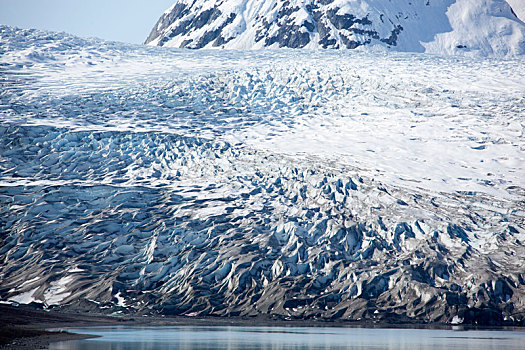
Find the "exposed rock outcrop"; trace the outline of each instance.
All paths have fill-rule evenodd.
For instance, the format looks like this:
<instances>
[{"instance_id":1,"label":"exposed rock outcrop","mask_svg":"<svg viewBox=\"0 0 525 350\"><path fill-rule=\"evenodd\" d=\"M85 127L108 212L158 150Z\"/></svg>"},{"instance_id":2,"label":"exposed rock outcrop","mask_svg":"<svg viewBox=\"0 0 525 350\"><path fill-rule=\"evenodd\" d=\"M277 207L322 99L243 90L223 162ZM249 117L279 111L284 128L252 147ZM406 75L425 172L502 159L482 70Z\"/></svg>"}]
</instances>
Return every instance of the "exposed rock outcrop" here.
<instances>
[{"instance_id":1,"label":"exposed rock outcrop","mask_svg":"<svg viewBox=\"0 0 525 350\"><path fill-rule=\"evenodd\" d=\"M525 53L525 26L507 2L498 0L426 0L406 1L354 0L274 0L270 1L248 0L223 1L219 0L179 0L163 14L146 40L146 44L196 49L203 48L218 48L247 49L268 47L273 48L353 49L373 45L400 51L425 51L434 53L503 56L519 55Z\"/></svg>"}]
</instances>

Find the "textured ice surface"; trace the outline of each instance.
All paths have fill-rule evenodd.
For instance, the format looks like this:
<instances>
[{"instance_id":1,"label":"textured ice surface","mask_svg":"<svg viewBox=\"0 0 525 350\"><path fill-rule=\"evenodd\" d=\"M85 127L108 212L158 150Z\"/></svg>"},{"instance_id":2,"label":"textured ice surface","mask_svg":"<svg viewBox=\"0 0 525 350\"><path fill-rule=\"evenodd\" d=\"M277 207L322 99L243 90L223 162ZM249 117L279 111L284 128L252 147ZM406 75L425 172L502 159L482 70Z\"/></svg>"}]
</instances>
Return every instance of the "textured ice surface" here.
<instances>
[{"instance_id":1,"label":"textured ice surface","mask_svg":"<svg viewBox=\"0 0 525 350\"><path fill-rule=\"evenodd\" d=\"M399 315L426 321L520 320L524 314L525 240L524 169L524 60L518 59L499 61L412 54L311 51L192 51L135 46L81 39L62 34L9 28L0 26L0 239L0 299L22 302L34 301L67 307L199 315L274 315L280 317L359 319L387 318Z\"/></svg>"}]
</instances>

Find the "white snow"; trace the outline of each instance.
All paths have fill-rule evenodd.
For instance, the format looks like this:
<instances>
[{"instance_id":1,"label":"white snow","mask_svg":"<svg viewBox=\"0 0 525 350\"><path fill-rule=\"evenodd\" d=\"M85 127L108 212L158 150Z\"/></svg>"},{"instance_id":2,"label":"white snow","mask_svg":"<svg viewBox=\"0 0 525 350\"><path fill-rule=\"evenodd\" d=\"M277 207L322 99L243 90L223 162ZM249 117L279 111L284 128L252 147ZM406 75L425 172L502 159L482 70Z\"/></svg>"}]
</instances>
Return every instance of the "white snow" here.
<instances>
[{"instance_id":1,"label":"white snow","mask_svg":"<svg viewBox=\"0 0 525 350\"><path fill-rule=\"evenodd\" d=\"M31 290L17 295L9 298L9 301L15 302L21 304L28 304L32 302L36 301L33 296L33 295L39 288L37 287Z\"/></svg>"},{"instance_id":2,"label":"white snow","mask_svg":"<svg viewBox=\"0 0 525 350\"><path fill-rule=\"evenodd\" d=\"M58 305L66 298L71 295L70 286L69 284L74 280L73 276L69 275L63 277L56 281L51 282L50 287L45 290L44 295L44 300L47 305Z\"/></svg>"},{"instance_id":3,"label":"white snow","mask_svg":"<svg viewBox=\"0 0 525 350\"><path fill-rule=\"evenodd\" d=\"M84 94L98 91L111 97L111 90L123 89L148 99L150 86L157 89L151 101L159 113L171 104L176 111L179 106L174 97L181 93L189 95L198 109L201 99L208 110L225 98L228 106L244 110L249 106L253 112L239 115L233 108L231 116L218 120L219 135L209 130L196 131L195 135L215 137L234 143L240 142L250 147L293 156L306 161L320 157L334 166L357 168L384 182L437 193L463 191L480 192L503 199L516 198L508 188L525 186L525 162L523 150L523 107L525 66L522 58L502 61L391 53L266 51L262 52L214 51L195 52L119 46L98 51L96 46L61 49L60 41L43 42L37 49L57 57L46 60L29 58L21 53L28 49L7 36L11 50L2 55L0 62L22 64L26 73L37 72L31 87L13 100L27 104L67 97L74 93ZM51 118L30 114L21 116L5 108L3 120L30 124L57 125L78 130L120 130L176 132L181 129L191 133L185 126L190 119L163 118L161 122L155 121L155 114L148 123L134 112L111 112L105 122L89 123L82 114L72 118L60 114ZM145 176L155 183L154 167L145 173L129 168L129 181ZM83 51L100 58L91 66L86 66ZM201 210L203 216L221 212L220 207ZM246 116L258 121L246 124ZM15 179L11 179L3 185L12 185ZM26 182L25 177L15 181ZM211 87L217 95L211 95Z\"/></svg>"},{"instance_id":4,"label":"white snow","mask_svg":"<svg viewBox=\"0 0 525 350\"><path fill-rule=\"evenodd\" d=\"M127 306L126 303L125 298L121 296L121 292L119 291L118 293L113 296L117 299L117 305L121 307L125 307Z\"/></svg>"},{"instance_id":5,"label":"white snow","mask_svg":"<svg viewBox=\"0 0 525 350\"><path fill-rule=\"evenodd\" d=\"M76 266L71 269L67 271L70 273L84 272L85 270L80 268Z\"/></svg>"},{"instance_id":6,"label":"white snow","mask_svg":"<svg viewBox=\"0 0 525 350\"><path fill-rule=\"evenodd\" d=\"M517 16L520 20L525 22L525 1L521 0L507 0L507 2L511 7Z\"/></svg>"},{"instance_id":7,"label":"white snow","mask_svg":"<svg viewBox=\"0 0 525 350\"><path fill-rule=\"evenodd\" d=\"M456 54L462 51L464 55L484 56L504 56L523 55L525 51L525 25L512 14L510 6L505 1L483 0L458 0L448 8L447 15L453 31L438 33L433 41L423 44L427 52L441 54Z\"/></svg>"},{"instance_id":8,"label":"white snow","mask_svg":"<svg viewBox=\"0 0 525 350\"><path fill-rule=\"evenodd\" d=\"M457 315L455 315L452 320L451 323L452 325L456 325L464 323L462 322L465 320Z\"/></svg>"}]
</instances>

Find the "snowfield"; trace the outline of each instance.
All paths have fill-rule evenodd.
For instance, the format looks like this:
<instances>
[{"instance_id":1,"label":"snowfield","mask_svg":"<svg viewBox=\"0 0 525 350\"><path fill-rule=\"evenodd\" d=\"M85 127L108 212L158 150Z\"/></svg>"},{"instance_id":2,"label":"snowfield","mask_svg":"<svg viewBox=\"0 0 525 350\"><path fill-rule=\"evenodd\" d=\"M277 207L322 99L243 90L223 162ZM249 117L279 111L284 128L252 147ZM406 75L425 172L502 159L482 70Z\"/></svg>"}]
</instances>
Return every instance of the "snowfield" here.
<instances>
[{"instance_id":1,"label":"snowfield","mask_svg":"<svg viewBox=\"0 0 525 350\"><path fill-rule=\"evenodd\" d=\"M525 101L525 58L501 60L381 51L275 50L252 51L218 50L193 51L121 44L54 33L0 26L0 297L3 301L36 302L67 308L192 315L270 315L281 318L364 319L410 319L442 322L521 323L525 315Z\"/></svg>"}]
</instances>

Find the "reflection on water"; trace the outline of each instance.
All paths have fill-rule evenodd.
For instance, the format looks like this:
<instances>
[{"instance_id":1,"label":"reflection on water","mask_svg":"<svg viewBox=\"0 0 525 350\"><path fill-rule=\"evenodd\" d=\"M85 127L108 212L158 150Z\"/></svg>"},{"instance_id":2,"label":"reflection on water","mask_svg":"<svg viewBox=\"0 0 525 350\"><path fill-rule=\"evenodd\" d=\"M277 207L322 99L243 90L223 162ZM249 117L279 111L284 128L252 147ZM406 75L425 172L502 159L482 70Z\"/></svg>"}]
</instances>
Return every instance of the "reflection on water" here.
<instances>
[{"instance_id":1,"label":"reflection on water","mask_svg":"<svg viewBox=\"0 0 525 350\"><path fill-rule=\"evenodd\" d=\"M72 329L71 332L98 335L102 337L88 340L54 343L49 348L53 350L109 350L184 349L213 350L218 349L239 350L243 349L258 350L299 350L338 349L419 349L424 350L431 349L458 350L471 349L475 350L488 349L523 349L525 342L525 332L495 331L463 331L441 330L401 329L332 328L266 327L206 327L181 326L177 327L104 327Z\"/></svg>"}]
</instances>

